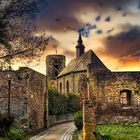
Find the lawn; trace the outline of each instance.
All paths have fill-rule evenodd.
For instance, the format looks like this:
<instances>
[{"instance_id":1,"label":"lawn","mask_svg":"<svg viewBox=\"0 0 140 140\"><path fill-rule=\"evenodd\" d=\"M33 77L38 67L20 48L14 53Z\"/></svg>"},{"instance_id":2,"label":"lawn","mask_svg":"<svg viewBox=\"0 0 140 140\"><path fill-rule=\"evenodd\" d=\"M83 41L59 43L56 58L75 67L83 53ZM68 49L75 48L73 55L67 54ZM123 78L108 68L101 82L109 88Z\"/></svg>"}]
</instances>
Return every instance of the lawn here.
<instances>
[{"instance_id":1,"label":"lawn","mask_svg":"<svg viewBox=\"0 0 140 140\"><path fill-rule=\"evenodd\" d=\"M98 125L96 129L96 133L100 133L102 136L106 138L106 140L140 140L140 123L136 123L138 124L128 125L115 124L103 125Z\"/></svg>"},{"instance_id":2,"label":"lawn","mask_svg":"<svg viewBox=\"0 0 140 140\"><path fill-rule=\"evenodd\" d=\"M140 140L140 123L136 123L138 124L127 125L115 124L97 125L96 130L97 140ZM82 131L78 132L77 130L74 134L73 140L78 140L78 135L81 135L82 133Z\"/></svg>"}]
</instances>

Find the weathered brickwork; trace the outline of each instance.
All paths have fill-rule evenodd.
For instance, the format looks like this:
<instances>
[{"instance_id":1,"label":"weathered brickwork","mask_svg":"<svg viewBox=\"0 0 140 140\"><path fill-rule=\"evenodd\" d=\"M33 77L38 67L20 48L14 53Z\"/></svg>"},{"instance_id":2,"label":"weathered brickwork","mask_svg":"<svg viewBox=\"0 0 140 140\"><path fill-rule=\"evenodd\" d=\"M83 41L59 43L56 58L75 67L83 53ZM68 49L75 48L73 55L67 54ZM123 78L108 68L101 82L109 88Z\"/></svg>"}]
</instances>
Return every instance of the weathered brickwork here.
<instances>
[{"instance_id":1,"label":"weathered brickwork","mask_svg":"<svg viewBox=\"0 0 140 140\"><path fill-rule=\"evenodd\" d=\"M56 79L58 75L65 67L65 56L63 55L48 55L46 58L46 71L48 82L52 80L56 80Z\"/></svg>"},{"instance_id":2,"label":"weathered brickwork","mask_svg":"<svg viewBox=\"0 0 140 140\"><path fill-rule=\"evenodd\" d=\"M33 129L40 128L44 126L44 111L45 103L46 85L46 76L39 73L31 69L27 68L21 68L17 71L14 71L10 74L12 74L11 89L11 104L10 109L11 107L11 113L16 117L16 121L22 125L29 127ZM0 113L5 113L7 112L7 108L8 90L8 83L7 78L8 72L0 72L0 86L1 90L0 95Z\"/></svg>"},{"instance_id":3,"label":"weathered brickwork","mask_svg":"<svg viewBox=\"0 0 140 140\"><path fill-rule=\"evenodd\" d=\"M96 120L95 115L95 111L96 105L93 103L96 103L90 100L84 100L83 107L83 140L96 140L94 133L95 132L95 128L96 122L95 124Z\"/></svg>"},{"instance_id":4,"label":"weathered brickwork","mask_svg":"<svg viewBox=\"0 0 140 140\"><path fill-rule=\"evenodd\" d=\"M81 74L81 75L78 82L79 84L78 88L78 92L80 95L80 105L81 109L83 106L83 102L84 100L88 100L88 91L87 93L88 89L87 91L88 86L87 81L88 83L87 79L87 75L83 74Z\"/></svg>"},{"instance_id":5,"label":"weathered brickwork","mask_svg":"<svg viewBox=\"0 0 140 140\"><path fill-rule=\"evenodd\" d=\"M97 100L101 100L102 102L109 103L113 103L120 104L123 106L128 105L136 107L140 105L140 72L119 72L101 71L96 71L94 66L92 63L88 68L90 89L91 98L94 96L96 96ZM122 97L122 93L125 92L125 96L123 97ZM122 99L123 98L123 101Z\"/></svg>"}]
</instances>

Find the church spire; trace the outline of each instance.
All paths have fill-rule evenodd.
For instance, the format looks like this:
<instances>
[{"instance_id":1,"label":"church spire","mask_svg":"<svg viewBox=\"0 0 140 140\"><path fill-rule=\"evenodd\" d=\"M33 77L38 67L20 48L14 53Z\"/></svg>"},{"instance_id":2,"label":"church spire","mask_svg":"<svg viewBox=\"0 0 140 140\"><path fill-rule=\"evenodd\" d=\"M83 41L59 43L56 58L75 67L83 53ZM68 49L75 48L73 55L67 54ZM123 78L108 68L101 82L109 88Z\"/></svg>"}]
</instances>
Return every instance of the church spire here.
<instances>
[{"instance_id":1,"label":"church spire","mask_svg":"<svg viewBox=\"0 0 140 140\"><path fill-rule=\"evenodd\" d=\"M77 46L76 47L76 57L79 57L85 53L85 46L83 44L81 33L79 31L79 37L77 42L78 42Z\"/></svg>"},{"instance_id":2,"label":"church spire","mask_svg":"<svg viewBox=\"0 0 140 140\"><path fill-rule=\"evenodd\" d=\"M77 44L82 44L83 43L81 35L81 33L79 33L79 38L77 42L79 43Z\"/></svg>"}]
</instances>

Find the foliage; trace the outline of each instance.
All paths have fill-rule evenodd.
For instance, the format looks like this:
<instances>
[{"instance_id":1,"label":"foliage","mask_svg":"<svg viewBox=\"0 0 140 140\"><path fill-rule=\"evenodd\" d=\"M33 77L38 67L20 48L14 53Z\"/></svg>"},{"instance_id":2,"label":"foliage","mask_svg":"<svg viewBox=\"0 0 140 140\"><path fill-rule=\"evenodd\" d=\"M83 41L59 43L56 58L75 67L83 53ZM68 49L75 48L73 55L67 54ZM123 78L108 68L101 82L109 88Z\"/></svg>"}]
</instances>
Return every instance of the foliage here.
<instances>
[{"instance_id":1,"label":"foliage","mask_svg":"<svg viewBox=\"0 0 140 140\"><path fill-rule=\"evenodd\" d=\"M14 117L12 115L4 114L0 114L0 136L6 135L10 130L10 128L12 125L14 121Z\"/></svg>"},{"instance_id":2,"label":"foliage","mask_svg":"<svg viewBox=\"0 0 140 140\"><path fill-rule=\"evenodd\" d=\"M76 130L73 135L72 140L79 140L79 137L82 138L82 132L84 131L80 130L81 131Z\"/></svg>"},{"instance_id":3,"label":"foliage","mask_svg":"<svg viewBox=\"0 0 140 140\"><path fill-rule=\"evenodd\" d=\"M25 132L23 131L24 130L18 127L12 127L10 131L7 135L8 139L13 140L19 140L23 139L24 135L25 137Z\"/></svg>"},{"instance_id":4,"label":"foliage","mask_svg":"<svg viewBox=\"0 0 140 140\"><path fill-rule=\"evenodd\" d=\"M55 88L52 88L48 90L49 100L48 98L49 108L49 114L52 115L57 115L61 114L72 113L78 111L80 109L79 104L79 98L78 96L74 94L70 94L66 95L59 93L58 92Z\"/></svg>"},{"instance_id":5,"label":"foliage","mask_svg":"<svg viewBox=\"0 0 140 140\"><path fill-rule=\"evenodd\" d=\"M80 111L79 111L75 113L74 116L74 123L77 128L79 131L82 130L83 126L83 113Z\"/></svg>"},{"instance_id":6,"label":"foliage","mask_svg":"<svg viewBox=\"0 0 140 140\"><path fill-rule=\"evenodd\" d=\"M101 134L102 138L106 139L107 140L139 140L140 138L140 124L138 123L136 124L127 125L115 124L101 125L97 125L96 132L96 133Z\"/></svg>"},{"instance_id":7,"label":"foliage","mask_svg":"<svg viewBox=\"0 0 140 140\"><path fill-rule=\"evenodd\" d=\"M69 93L67 97L68 103L68 112L75 112L80 110L80 106L79 105L80 101L79 97L75 94Z\"/></svg>"},{"instance_id":8,"label":"foliage","mask_svg":"<svg viewBox=\"0 0 140 140\"><path fill-rule=\"evenodd\" d=\"M3 2L0 0L0 57L1 69L6 69L10 66L8 65L15 64L13 63L20 60L21 59L25 61L23 63L29 64L34 60L32 59L38 60L41 55L44 51L46 47L48 41L48 37L44 35L36 35L37 31L37 29L33 19L34 13L35 15L37 11L32 10L35 9L32 7L38 7L43 3L39 0L4 0Z\"/></svg>"},{"instance_id":9,"label":"foliage","mask_svg":"<svg viewBox=\"0 0 140 140\"><path fill-rule=\"evenodd\" d=\"M20 128L15 126L12 126L10 130L5 136L1 137L0 136L0 140L22 140L24 138L25 134L25 131L24 133L23 129Z\"/></svg>"}]
</instances>

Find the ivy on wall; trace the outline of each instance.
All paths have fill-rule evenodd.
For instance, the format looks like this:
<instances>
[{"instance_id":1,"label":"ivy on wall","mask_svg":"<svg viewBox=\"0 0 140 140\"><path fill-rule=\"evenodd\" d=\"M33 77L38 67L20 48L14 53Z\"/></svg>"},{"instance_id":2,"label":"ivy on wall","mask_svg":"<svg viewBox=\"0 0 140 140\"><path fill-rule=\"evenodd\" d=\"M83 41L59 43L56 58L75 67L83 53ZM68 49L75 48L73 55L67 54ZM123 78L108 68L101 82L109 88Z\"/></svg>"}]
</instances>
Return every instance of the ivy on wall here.
<instances>
[{"instance_id":1,"label":"ivy on wall","mask_svg":"<svg viewBox=\"0 0 140 140\"><path fill-rule=\"evenodd\" d=\"M48 101L49 111L49 115L58 115L63 114L72 113L76 112L80 110L80 105L79 107L80 100L78 95L71 93L70 93L66 95L59 93L58 92L55 88L52 88L48 90L48 94L49 96Z\"/></svg>"}]
</instances>

